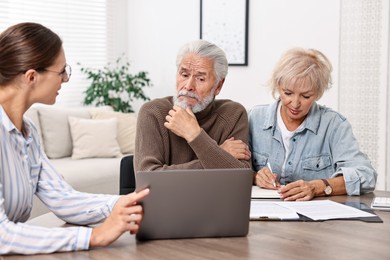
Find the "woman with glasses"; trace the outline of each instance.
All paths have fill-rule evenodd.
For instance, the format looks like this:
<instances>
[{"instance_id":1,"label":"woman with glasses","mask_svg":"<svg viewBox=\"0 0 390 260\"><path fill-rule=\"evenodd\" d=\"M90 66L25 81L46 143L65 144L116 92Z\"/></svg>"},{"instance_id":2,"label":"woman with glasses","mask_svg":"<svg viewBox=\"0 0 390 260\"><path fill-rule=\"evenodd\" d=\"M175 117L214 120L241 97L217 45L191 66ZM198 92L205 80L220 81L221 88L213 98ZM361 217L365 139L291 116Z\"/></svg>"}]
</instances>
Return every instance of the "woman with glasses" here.
<instances>
[{"instance_id":1,"label":"woman with glasses","mask_svg":"<svg viewBox=\"0 0 390 260\"><path fill-rule=\"evenodd\" d=\"M53 167L40 144L37 129L29 119L22 117L33 103L54 104L62 83L68 82L71 75L71 67L67 65L61 39L58 35L42 25L34 23L21 23L10 27L0 34L0 255L7 254L25 254L48 253L58 251L65 251L86 250L92 247L109 245L125 232L136 233L142 218L142 207L136 203L149 193L149 189L123 196L90 194L75 191ZM67 222L80 225L85 225L103 222L102 224L93 228L85 226L53 229L33 226L24 223L30 216L34 194L38 196L55 215Z\"/></svg>"}]
</instances>

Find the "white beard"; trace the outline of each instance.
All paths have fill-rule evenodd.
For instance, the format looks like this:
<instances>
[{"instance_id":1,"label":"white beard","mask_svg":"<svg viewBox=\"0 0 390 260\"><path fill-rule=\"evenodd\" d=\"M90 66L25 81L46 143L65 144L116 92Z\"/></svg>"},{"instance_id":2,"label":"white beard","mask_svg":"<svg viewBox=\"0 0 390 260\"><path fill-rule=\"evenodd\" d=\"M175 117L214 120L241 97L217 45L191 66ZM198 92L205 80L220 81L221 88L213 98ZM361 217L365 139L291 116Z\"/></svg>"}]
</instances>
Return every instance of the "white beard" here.
<instances>
[{"instance_id":1,"label":"white beard","mask_svg":"<svg viewBox=\"0 0 390 260\"><path fill-rule=\"evenodd\" d=\"M189 108L188 100L186 99L179 100L180 95L181 96L187 96L193 98L195 98L198 102L194 105L191 108L191 109L193 113L197 113L202 111L213 101L215 97L214 92L215 94L215 87L211 92L209 96L205 97L202 101L199 101L199 96L195 93L184 90L179 91L175 97L174 95L174 105L176 105L183 108L183 109L187 109L188 106Z\"/></svg>"}]
</instances>

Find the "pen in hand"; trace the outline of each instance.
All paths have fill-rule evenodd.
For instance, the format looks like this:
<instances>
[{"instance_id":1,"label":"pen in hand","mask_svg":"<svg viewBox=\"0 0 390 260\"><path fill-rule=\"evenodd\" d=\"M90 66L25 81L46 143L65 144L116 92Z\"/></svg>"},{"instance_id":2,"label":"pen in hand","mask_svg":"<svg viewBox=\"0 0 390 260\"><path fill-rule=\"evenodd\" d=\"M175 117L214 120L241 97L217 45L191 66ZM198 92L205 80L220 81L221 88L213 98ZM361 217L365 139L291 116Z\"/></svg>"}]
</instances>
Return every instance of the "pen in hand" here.
<instances>
[{"instance_id":1,"label":"pen in hand","mask_svg":"<svg viewBox=\"0 0 390 260\"><path fill-rule=\"evenodd\" d=\"M267 162L267 167L270 171L273 176L273 172L271 166L269 162ZM273 182L273 186L276 187L276 183L274 179Z\"/></svg>"}]
</instances>

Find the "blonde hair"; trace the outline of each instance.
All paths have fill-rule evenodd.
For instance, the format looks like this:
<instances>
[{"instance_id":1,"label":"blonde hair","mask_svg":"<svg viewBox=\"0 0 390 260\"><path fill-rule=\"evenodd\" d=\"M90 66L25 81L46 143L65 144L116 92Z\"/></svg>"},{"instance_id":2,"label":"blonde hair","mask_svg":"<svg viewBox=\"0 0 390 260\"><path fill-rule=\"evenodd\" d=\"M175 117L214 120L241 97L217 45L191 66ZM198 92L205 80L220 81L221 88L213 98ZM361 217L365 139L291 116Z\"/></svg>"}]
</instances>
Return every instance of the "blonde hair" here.
<instances>
[{"instance_id":1,"label":"blonde hair","mask_svg":"<svg viewBox=\"0 0 390 260\"><path fill-rule=\"evenodd\" d=\"M332 69L332 65L326 56L319 51L314 49L292 48L283 54L274 69L270 82L273 97L276 98L276 93L278 93L281 85L288 89L290 89L296 85L306 83L310 84L317 95L316 100L320 99L325 91L331 87L332 81L331 75Z\"/></svg>"}]
</instances>

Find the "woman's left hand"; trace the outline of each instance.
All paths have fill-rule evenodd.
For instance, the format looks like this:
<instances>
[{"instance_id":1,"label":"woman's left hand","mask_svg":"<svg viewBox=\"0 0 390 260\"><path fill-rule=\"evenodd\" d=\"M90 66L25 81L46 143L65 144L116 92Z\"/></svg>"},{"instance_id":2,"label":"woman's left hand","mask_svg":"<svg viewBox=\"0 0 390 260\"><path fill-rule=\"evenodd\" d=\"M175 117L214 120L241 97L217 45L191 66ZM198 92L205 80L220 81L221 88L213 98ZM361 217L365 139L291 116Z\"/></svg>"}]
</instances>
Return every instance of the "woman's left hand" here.
<instances>
[{"instance_id":1,"label":"woman's left hand","mask_svg":"<svg viewBox=\"0 0 390 260\"><path fill-rule=\"evenodd\" d=\"M315 196L316 186L312 183L308 181L300 180L293 182L281 187L279 190L280 191L281 199L285 200L286 201L307 201L313 199Z\"/></svg>"}]
</instances>

